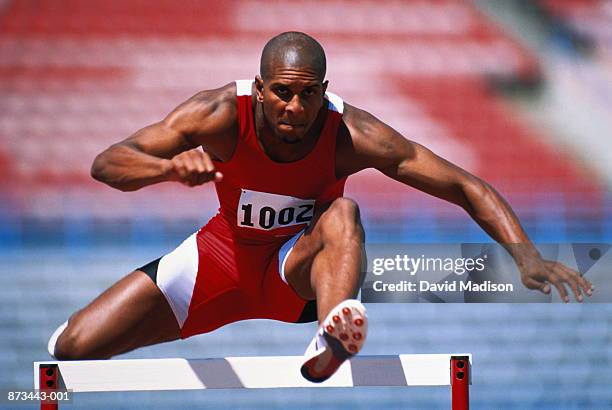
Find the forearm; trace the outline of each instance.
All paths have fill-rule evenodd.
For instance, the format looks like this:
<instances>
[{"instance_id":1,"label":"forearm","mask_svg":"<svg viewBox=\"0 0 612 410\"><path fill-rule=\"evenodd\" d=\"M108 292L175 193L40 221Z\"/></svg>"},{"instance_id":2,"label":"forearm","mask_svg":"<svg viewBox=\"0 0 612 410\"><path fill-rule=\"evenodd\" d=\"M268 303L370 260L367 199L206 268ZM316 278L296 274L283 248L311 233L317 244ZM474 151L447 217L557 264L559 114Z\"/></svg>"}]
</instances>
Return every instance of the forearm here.
<instances>
[{"instance_id":1,"label":"forearm","mask_svg":"<svg viewBox=\"0 0 612 410\"><path fill-rule=\"evenodd\" d=\"M465 209L476 222L495 240L506 248L519 266L527 263L535 257L540 257L539 253L523 229L518 218L504 198L489 185L481 180L476 183L471 183L464 188L466 203Z\"/></svg>"},{"instance_id":2,"label":"forearm","mask_svg":"<svg viewBox=\"0 0 612 410\"><path fill-rule=\"evenodd\" d=\"M149 155L127 145L121 144L117 144L112 146L97 156L91 168L91 175L95 179L121 191L134 191L146 186L169 180L170 172L172 168L171 163L169 160Z\"/></svg>"}]
</instances>

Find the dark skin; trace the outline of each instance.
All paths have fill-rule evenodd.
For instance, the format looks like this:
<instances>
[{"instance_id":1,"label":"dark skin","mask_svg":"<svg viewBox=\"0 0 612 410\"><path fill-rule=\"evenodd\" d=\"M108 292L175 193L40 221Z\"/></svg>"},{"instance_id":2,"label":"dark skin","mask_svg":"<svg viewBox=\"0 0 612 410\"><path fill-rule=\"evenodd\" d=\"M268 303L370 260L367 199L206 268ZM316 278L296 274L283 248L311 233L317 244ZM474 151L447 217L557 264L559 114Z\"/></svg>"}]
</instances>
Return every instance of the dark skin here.
<instances>
[{"instance_id":1,"label":"dark skin","mask_svg":"<svg viewBox=\"0 0 612 410\"><path fill-rule=\"evenodd\" d=\"M405 138L390 127L363 110L346 103L336 149L336 174L339 179L367 168L374 168L391 178L461 207L494 239L505 246L517 263L524 286L549 294L554 285L565 302L569 301L567 286L579 302L592 293L592 284L574 271L557 262L544 260L530 241L509 205L489 184L434 154L426 148ZM200 92L174 110L163 120L142 129L98 155L91 169L94 178L122 191L131 191L160 182L178 182L191 187L222 180L223 175L216 171L212 160L226 161L231 158L237 143L238 130L235 83L231 83L219 89ZM145 345L178 339L180 332L171 310L157 286L140 272L135 270L70 319L68 329L58 339L56 354L60 359L105 358ZM319 322L338 302L355 296L362 282L363 232L356 204L347 199L341 198L316 210L313 222L297 242L285 265L286 278L291 287L304 299L317 299ZM324 95L328 84L320 80L317 72L306 65L277 62L272 67L269 78L256 77L253 89L253 106L259 143L269 158L278 162L291 162L301 159L313 149L325 121ZM144 331L135 333L127 343L125 336L136 322ZM134 309L133 300L139 300L141 308Z\"/></svg>"}]
</instances>

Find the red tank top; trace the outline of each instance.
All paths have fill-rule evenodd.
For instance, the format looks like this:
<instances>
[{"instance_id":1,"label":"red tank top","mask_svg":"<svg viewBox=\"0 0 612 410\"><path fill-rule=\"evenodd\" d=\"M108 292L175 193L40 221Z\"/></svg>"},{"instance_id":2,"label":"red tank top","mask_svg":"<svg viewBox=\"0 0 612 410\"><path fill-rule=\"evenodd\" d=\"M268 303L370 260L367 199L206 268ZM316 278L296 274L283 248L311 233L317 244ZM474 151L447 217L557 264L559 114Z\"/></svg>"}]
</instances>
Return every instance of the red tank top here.
<instances>
[{"instance_id":1,"label":"red tank top","mask_svg":"<svg viewBox=\"0 0 612 410\"><path fill-rule=\"evenodd\" d=\"M268 241L284 239L304 229L312 219L315 209L342 196L346 178L336 179L335 172L336 140L343 109L343 102L337 95L326 93L327 114L324 126L313 150L300 160L288 163L280 163L272 160L264 153L257 140L252 102L252 80L237 80L236 84L237 90L237 109L239 133L235 150L230 160L225 162L215 161L215 166L224 176L223 180L215 185L220 204L219 215L215 218L232 230L233 234L239 238Z\"/></svg>"}]
</instances>

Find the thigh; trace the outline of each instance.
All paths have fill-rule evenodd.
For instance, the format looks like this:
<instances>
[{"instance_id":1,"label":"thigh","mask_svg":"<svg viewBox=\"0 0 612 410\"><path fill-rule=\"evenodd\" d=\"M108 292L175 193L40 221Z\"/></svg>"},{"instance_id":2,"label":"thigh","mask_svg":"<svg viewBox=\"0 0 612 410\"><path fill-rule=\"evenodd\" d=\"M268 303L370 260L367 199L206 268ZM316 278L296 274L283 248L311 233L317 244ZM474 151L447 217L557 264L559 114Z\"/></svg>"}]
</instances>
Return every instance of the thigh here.
<instances>
[{"instance_id":1,"label":"thigh","mask_svg":"<svg viewBox=\"0 0 612 410\"><path fill-rule=\"evenodd\" d=\"M308 300L315 300L315 294L312 288L310 278L310 272L314 258L319 253L323 246L323 242L318 225L329 206L327 206L315 212L312 223L296 241L286 259L284 266L284 276L287 282L301 298Z\"/></svg>"},{"instance_id":2,"label":"thigh","mask_svg":"<svg viewBox=\"0 0 612 410\"><path fill-rule=\"evenodd\" d=\"M317 260L321 270L321 263L326 264L325 269L329 268L329 264L337 264L341 267L349 266L349 274L356 263L362 265L361 270L363 270L365 254L363 244L364 236L357 205L354 201L346 198L338 198L331 203L315 212L313 220L309 227L295 243L284 264L284 276L286 280L299 296L310 301L316 297L311 276L315 260L319 254L325 252L325 261ZM355 239L359 240L359 249L344 247L350 244L355 245ZM345 275L342 279L352 281L351 277ZM364 277L357 277L357 282L361 281Z\"/></svg>"},{"instance_id":3,"label":"thigh","mask_svg":"<svg viewBox=\"0 0 612 410\"><path fill-rule=\"evenodd\" d=\"M73 339L69 345L78 350L83 357L106 358L144 346L174 340L180 337L180 331L175 317L165 297L156 284L142 271L136 270L123 278L105 291L88 305L71 317L67 329L62 336Z\"/></svg>"}]
</instances>

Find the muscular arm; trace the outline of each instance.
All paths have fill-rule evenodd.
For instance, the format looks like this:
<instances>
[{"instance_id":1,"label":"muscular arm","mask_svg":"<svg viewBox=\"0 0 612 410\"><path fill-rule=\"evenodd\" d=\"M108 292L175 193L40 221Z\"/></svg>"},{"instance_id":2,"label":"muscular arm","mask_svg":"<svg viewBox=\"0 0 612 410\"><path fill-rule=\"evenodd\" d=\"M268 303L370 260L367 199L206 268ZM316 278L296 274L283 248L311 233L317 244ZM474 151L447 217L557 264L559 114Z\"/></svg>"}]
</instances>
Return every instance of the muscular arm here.
<instances>
[{"instance_id":1,"label":"muscular arm","mask_svg":"<svg viewBox=\"0 0 612 410\"><path fill-rule=\"evenodd\" d=\"M549 293L550 289L549 282L556 286L563 298L567 299L563 281L572 287L577 299L582 300L579 287L583 288L589 295L591 286L586 280L562 265L543 260L523 229L517 217L507 202L489 184L464 170L440 157L421 145L406 139L393 129L366 112L347 104L344 117L350 142L344 146L350 160L338 162L338 175L348 175L366 168L375 168L391 178L422 191L460 206L495 240L504 246L513 257L522 273L522 280L527 287Z\"/></svg>"},{"instance_id":2,"label":"muscular arm","mask_svg":"<svg viewBox=\"0 0 612 410\"><path fill-rule=\"evenodd\" d=\"M235 126L235 87L233 83L220 89L200 92L176 108L164 119L139 130L124 140L111 146L96 157L91 168L92 177L122 191L133 191L148 185L166 181L180 181L186 178L183 171L184 166L196 161L198 155L209 155L195 152L188 154L186 152L201 146L207 151L220 158L227 156L233 149L233 142L230 137ZM191 177L189 185L197 185L198 180ZM203 164L198 166L203 172L206 168Z\"/></svg>"},{"instance_id":3,"label":"muscular arm","mask_svg":"<svg viewBox=\"0 0 612 410\"><path fill-rule=\"evenodd\" d=\"M358 159L352 164L357 168L350 173L367 168L375 168L391 178L422 191L460 206L494 239L501 243L530 243L517 218L505 200L487 183L435 154L420 144L408 140L390 127L363 111L349 106L345 120L354 144L354 154Z\"/></svg>"}]
</instances>

